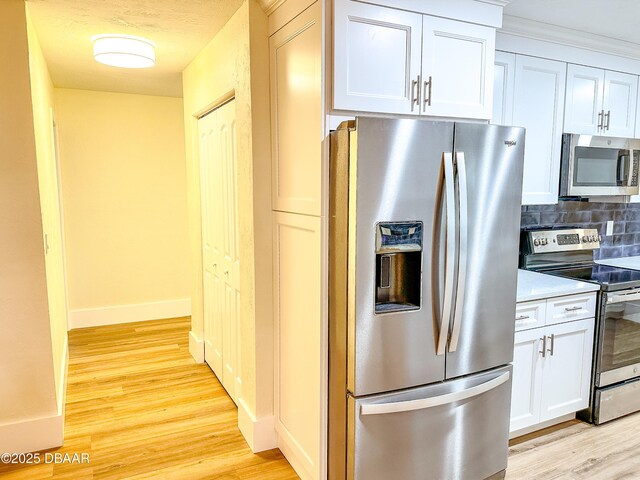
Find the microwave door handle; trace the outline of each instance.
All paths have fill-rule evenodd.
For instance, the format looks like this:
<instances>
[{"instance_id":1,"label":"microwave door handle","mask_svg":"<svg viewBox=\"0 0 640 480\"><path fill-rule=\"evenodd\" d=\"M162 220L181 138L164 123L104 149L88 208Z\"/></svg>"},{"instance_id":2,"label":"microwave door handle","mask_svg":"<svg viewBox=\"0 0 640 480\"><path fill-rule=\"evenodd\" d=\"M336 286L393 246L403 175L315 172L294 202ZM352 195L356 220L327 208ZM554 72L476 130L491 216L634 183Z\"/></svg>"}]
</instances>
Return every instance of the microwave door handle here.
<instances>
[{"instance_id":1,"label":"microwave door handle","mask_svg":"<svg viewBox=\"0 0 640 480\"><path fill-rule=\"evenodd\" d=\"M626 185L629 187L633 186L632 185L633 178L634 156L634 151L633 149L629 149L629 167L627 170L627 181Z\"/></svg>"},{"instance_id":2,"label":"microwave door handle","mask_svg":"<svg viewBox=\"0 0 640 480\"><path fill-rule=\"evenodd\" d=\"M624 172L623 164L624 160L624 155L621 155L619 151L618 154L617 158L616 177L616 182L618 186L621 186L625 184L623 176Z\"/></svg>"},{"instance_id":3,"label":"microwave door handle","mask_svg":"<svg viewBox=\"0 0 640 480\"><path fill-rule=\"evenodd\" d=\"M445 355L447 341L449 333L449 326L452 308L454 283L453 282L455 270L455 245L456 221L454 171L453 157L451 152L444 152L443 157L445 184L446 231L446 256L444 286L444 294L441 319L436 348L436 355Z\"/></svg>"}]
</instances>

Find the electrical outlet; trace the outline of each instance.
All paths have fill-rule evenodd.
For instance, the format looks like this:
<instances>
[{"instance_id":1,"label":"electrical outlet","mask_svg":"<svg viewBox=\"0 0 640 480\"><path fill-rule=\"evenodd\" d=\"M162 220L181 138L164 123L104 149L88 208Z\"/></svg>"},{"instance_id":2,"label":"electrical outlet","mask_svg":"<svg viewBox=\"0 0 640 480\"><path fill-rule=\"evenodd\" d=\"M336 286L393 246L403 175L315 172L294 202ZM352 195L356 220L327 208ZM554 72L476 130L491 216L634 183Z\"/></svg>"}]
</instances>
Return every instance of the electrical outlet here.
<instances>
[{"instance_id":1,"label":"electrical outlet","mask_svg":"<svg viewBox=\"0 0 640 480\"><path fill-rule=\"evenodd\" d=\"M607 221L606 226L606 236L614 235L613 234L613 230L614 222L612 221Z\"/></svg>"}]
</instances>

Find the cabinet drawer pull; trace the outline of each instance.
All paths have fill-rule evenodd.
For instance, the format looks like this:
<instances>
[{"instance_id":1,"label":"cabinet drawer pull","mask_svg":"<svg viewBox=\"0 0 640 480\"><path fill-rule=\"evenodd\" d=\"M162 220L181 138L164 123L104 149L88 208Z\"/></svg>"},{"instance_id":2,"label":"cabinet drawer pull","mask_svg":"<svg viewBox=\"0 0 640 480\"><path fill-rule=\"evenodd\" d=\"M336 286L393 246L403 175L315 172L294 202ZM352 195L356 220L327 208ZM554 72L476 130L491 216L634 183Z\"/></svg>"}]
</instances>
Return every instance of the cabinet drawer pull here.
<instances>
[{"instance_id":1,"label":"cabinet drawer pull","mask_svg":"<svg viewBox=\"0 0 640 480\"><path fill-rule=\"evenodd\" d=\"M424 107L429 106L431 106L431 100L432 80L432 76L429 76L427 81L424 82L424 90L423 94L424 100Z\"/></svg>"},{"instance_id":2,"label":"cabinet drawer pull","mask_svg":"<svg viewBox=\"0 0 640 480\"><path fill-rule=\"evenodd\" d=\"M530 318L530 316L528 315L521 315L517 317L516 316L516 320L522 320Z\"/></svg>"},{"instance_id":3,"label":"cabinet drawer pull","mask_svg":"<svg viewBox=\"0 0 640 480\"><path fill-rule=\"evenodd\" d=\"M543 358L545 358L547 349L546 348L547 341L547 337L545 334L544 336L539 339L543 342L542 349L538 352L541 353Z\"/></svg>"},{"instance_id":4,"label":"cabinet drawer pull","mask_svg":"<svg viewBox=\"0 0 640 480\"><path fill-rule=\"evenodd\" d=\"M420 99L419 97L420 93L420 75L418 75L416 80L412 80L411 85L411 110L413 113L414 107L414 106L418 105L419 107Z\"/></svg>"},{"instance_id":5,"label":"cabinet drawer pull","mask_svg":"<svg viewBox=\"0 0 640 480\"><path fill-rule=\"evenodd\" d=\"M554 354L554 344L555 336L556 335L552 334L550 336L550 347L548 350L548 351L552 357Z\"/></svg>"},{"instance_id":6,"label":"cabinet drawer pull","mask_svg":"<svg viewBox=\"0 0 640 480\"><path fill-rule=\"evenodd\" d=\"M598 122L597 127L598 129L602 129L603 127L603 120L604 110L601 110L598 114Z\"/></svg>"},{"instance_id":7,"label":"cabinet drawer pull","mask_svg":"<svg viewBox=\"0 0 640 480\"><path fill-rule=\"evenodd\" d=\"M575 306L577 307L565 307L565 311L567 312L571 312L580 310L583 308L579 306Z\"/></svg>"}]
</instances>

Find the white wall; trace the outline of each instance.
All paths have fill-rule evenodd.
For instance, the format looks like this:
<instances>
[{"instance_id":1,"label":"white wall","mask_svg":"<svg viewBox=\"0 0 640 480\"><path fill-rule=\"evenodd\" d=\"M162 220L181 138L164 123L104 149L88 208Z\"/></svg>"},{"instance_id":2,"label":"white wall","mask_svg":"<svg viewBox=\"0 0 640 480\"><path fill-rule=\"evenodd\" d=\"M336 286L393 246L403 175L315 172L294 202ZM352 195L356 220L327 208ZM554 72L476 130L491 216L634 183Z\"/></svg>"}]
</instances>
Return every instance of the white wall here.
<instances>
[{"instance_id":1,"label":"white wall","mask_svg":"<svg viewBox=\"0 0 640 480\"><path fill-rule=\"evenodd\" d=\"M31 97L26 15L24 2L4 1L0 3L0 64L4 65L0 80L0 141L3 150L0 156L0 274L0 386L0 452L39 449L60 445L62 441L62 424L57 422L52 433L40 426L52 418L59 419L56 395L51 330L49 318L42 222L39 191L33 111Z\"/></svg>"},{"instance_id":2,"label":"white wall","mask_svg":"<svg viewBox=\"0 0 640 480\"><path fill-rule=\"evenodd\" d=\"M181 98L176 98L64 89L55 89L55 105L58 126L65 226L69 298L72 328L99 323L162 318L189 314L189 268L184 131Z\"/></svg>"}]
</instances>

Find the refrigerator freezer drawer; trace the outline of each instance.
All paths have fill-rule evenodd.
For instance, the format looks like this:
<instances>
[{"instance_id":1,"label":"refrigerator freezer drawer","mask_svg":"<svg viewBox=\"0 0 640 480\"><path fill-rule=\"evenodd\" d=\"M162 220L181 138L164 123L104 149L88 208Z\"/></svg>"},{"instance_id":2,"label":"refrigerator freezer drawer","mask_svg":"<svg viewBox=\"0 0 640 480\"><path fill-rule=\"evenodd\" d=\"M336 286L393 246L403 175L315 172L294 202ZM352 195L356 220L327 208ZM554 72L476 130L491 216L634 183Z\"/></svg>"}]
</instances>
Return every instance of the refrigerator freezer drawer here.
<instances>
[{"instance_id":1,"label":"refrigerator freezer drawer","mask_svg":"<svg viewBox=\"0 0 640 480\"><path fill-rule=\"evenodd\" d=\"M508 415L511 391L511 365L498 369L425 387L420 387L396 393L377 395L364 398L348 397L348 431L347 478L354 480L424 480L485 479L505 469L507 465L508 433L509 426Z\"/></svg>"}]
</instances>

